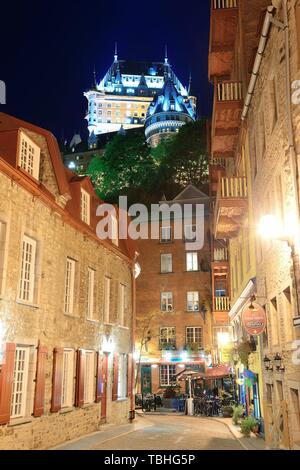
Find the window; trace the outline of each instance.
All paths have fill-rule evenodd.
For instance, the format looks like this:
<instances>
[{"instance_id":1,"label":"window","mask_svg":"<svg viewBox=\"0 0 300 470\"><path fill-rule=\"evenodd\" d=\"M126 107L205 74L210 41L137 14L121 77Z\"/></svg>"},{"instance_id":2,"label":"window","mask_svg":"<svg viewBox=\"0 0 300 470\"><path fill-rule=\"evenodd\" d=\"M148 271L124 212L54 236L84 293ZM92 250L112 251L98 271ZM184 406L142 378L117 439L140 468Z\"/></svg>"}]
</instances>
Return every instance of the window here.
<instances>
[{"instance_id":1,"label":"window","mask_svg":"<svg viewBox=\"0 0 300 470\"><path fill-rule=\"evenodd\" d=\"M161 254L161 273L171 273L172 271L172 254Z\"/></svg>"},{"instance_id":2,"label":"window","mask_svg":"<svg viewBox=\"0 0 300 470\"><path fill-rule=\"evenodd\" d=\"M187 271L198 271L198 256L197 252L189 252L187 253L186 254L186 267Z\"/></svg>"},{"instance_id":3,"label":"window","mask_svg":"<svg viewBox=\"0 0 300 470\"><path fill-rule=\"evenodd\" d=\"M174 327L164 327L160 328L160 337L159 341L160 349L176 349L176 328Z\"/></svg>"},{"instance_id":4,"label":"window","mask_svg":"<svg viewBox=\"0 0 300 470\"><path fill-rule=\"evenodd\" d=\"M161 227L160 240L161 243L168 243L172 241L172 231L170 226L165 226L167 227Z\"/></svg>"},{"instance_id":5,"label":"window","mask_svg":"<svg viewBox=\"0 0 300 470\"><path fill-rule=\"evenodd\" d=\"M112 235L111 233L112 238L112 242L117 246L118 246L118 221L116 217L112 215L111 217Z\"/></svg>"},{"instance_id":6,"label":"window","mask_svg":"<svg viewBox=\"0 0 300 470\"><path fill-rule=\"evenodd\" d=\"M270 302L270 320L271 326L272 342L273 346L275 345L279 345L280 342L279 337L279 315L278 311L277 298L273 298Z\"/></svg>"},{"instance_id":7,"label":"window","mask_svg":"<svg viewBox=\"0 0 300 470\"><path fill-rule=\"evenodd\" d=\"M162 292L161 295L161 311L173 311L173 296L172 292Z\"/></svg>"},{"instance_id":8,"label":"window","mask_svg":"<svg viewBox=\"0 0 300 470\"><path fill-rule=\"evenodd\" d=\"M21 132L20 137L19 163L20 168L27 172L37 180L39 179L40 155L40 149L28 136Z\"/></svg>"},{"instance_id":9,"label":"window","mask_svg":"<svg viewBox=\"0 0 300 470\"><path fill-rule=\"evenodd\" d=\"M25 416L26 408L26 399L28 384L29 355L30 347L17 347L15 353L15 355L13 385L11 404L11 418L19 418Z\"/></svg>"},{"instance_id":10,"label":"window","mask_svg":"<svg viewBox=\"0 0 300 470\"><path fill-rule=\"evenodd\" d=\"M199 292L195 291L193 292L187 292L187 310L190 312L195 312L193 311L199 312Z\"/></svg>"},{"instance_id":11,"label":"window","mask_svg":"<svg viewBox=\"0 0 300 470\"><path fill-rule=\"evenodd\" d=\"M194 225L185 225L184 229L185 241L188 242L195 242L196 240L196 226Z\"/></svg>"},{"instance_id":12,"label":"window","mask_svg":"<svg viewBox=\"0 0 300 470\"><path fill-rule=\"evenodd\" d=\"M84 403L90 403L94 402L95 396L95 356L94 352L88 351L86 351L84 355L85 359L84 378Z\"/></svg>"},{"instance_id":13,"label":"window","mask_svg":"<svg viewBox=\"0 0 300 470\"><path fill-rule=\"evenodd\" d=\"M118 399L125 399L127 394L127 355L125 354L120 354L119 357L118 378Z\"/></svg>"},{"instance_id":14,"label":"window","mask_svg":"<svg viewBox=\"0 0 300 470\"><path fill-rule=\"evenodd\" d=\"M70 407L73 406L74 396L74 375L75 377L74 368L74 350L65 349L63 355L62 383L62 393L61 404L62 408Z\"/></svg>"},{"instance_id":15,"label":"window","mask_svg":"<svg viewBox=\"0 0 300 470\"><path fill-rule=\"evenodd\" d=\"M283 305L285 332L285 341L288 342L293 340L293 316L292 301L291 290L289 286L283 293Z\"/></svg>"},{"instance_id":16,"label":"window","mask_svg":"<svg viewBox=\"0 0 300 470\"><path fill-rule=\"evenodd\" d=\"M81 220L87 224L89 225L90 223L90 195L83 189L81 189Z\"/></svg>"},{"instance_id":17,"label":"window","mask_svg":"<svg viewBox=\"0 0 300 470\"><path fill-rule=\"evenodd\" d=\"M119 303L120 301L119 308L119 322L121 326L124 326L125 318L125 286L122 284L120 284L119 297L120 295Z\"/></svg>"},{"instance_id":18,"label":"window","mask_svg":"<svg viewBox=\"0 0 300 470\"><path fill-rule=\"evenodd\" d=\"M0 297L3 291L4 279L4 263L5 251L6 231L6 224L0 221Z\"/></svg>"},{"instance_id":19,"label":"window","mask_svg":"<svg viewBox=\"0 0 300 470\"><path fill-rule=\"evenodd\" d=\"M186 339L187 345L191 345L195 344L198 345L199 348L201 348L203 344L203 340L202 329L201 327L187 327L186 330Z\"/></svg>"},{"instance_id":20,"label":"window","mask_svg":"<svg viewBox=\"0 0 300 470\"><path fill-rule=\"evenodd\" d=\"M36 251L36 241L24 235L22 245L22 252L21 273L20 278L19 299L25 302L33 302L34 294L35 273Z\"/></svg>"},{"instance_id":21,"label":"window","mask_svg":"<svg viewBox=\"0 0 300 470\"><path fill-rule=\"evenodd\" d=\"M88 319L89 319L93 320L95 315L94 306L95 283L95 270L88 268L88 290L87 307L87 311Z\"/></svg>"},{"instance_id":22,"label":"window","mask_svg":"<svg viewBox=\"0 0 300 470\"><path fill-rule=\"evenodd\" d=\"M107 277L104 277L104 323L109 323L110 317L110 291L111 279Z\"/></svg>"},{"instance_id":23,"label":"window","mask_svg":"<svg viewBox=\"0 0 300 470\"><path fill-rule=\"evenodd\" d=\"M176 366L174 365L164 365L160 366L160 385L163 386L169 386L173 384L175 379L174 378L174 377L176 373Z\"/></svg>"},{"instance_id":24,"label":"window","mask_svg":"<svg viewBox=\"0 0 300 470\"><path fill-rule=\"evenodd\" d=\"M73 314L74 306L74 298L75 276L75 271L76 263L73 259L67 258L66 265L65 289L65 291L64 310L66 314Z\"/></svg>"}]
</instances>

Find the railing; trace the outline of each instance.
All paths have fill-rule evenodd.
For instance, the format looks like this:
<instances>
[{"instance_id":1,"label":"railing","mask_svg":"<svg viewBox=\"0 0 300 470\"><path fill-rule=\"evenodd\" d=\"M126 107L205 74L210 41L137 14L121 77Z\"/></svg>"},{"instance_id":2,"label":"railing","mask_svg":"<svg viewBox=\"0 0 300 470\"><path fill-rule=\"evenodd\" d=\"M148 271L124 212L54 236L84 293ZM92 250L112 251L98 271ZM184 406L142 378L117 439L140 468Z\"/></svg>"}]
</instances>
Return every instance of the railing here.
<instances>
[{"instance_id":1,"label":"railing","mask_svg":"<svg viewBox=\"0 0 300 470\"><path fill-rule=\"evenodd\" d=\"M215 307L215 311L223 312L231 310L230 309L230 298L228 297L215 297L215 303L214 301Z\"/></svg>"},{"instance_id":2,"label":"railing","mask_svg":"<svg viewBox=\"0 0 300 470\"><path fill-rule=\"evenodd\" d=\"M160 340L159 345L159 349L163 351L169 351L176 350L176 342L171 341L166 343L167 342L161 342Z\"/></svg>"},{"instance_id":3,"label":"railing","mask_svg":"<svg viewBox=\"0 0 300 470\"><path fill-rule=\"evenodd\" d=\"M212 3L213 9L224 9L233 8L237 8L237 4L238 0L212 0Z\"/></svg>"},{"instance_id":4,"label":"railing","mask_svg":"<svg viewBox=\"0 0 300 470\"><path fill-rule=\"evenodd\" d=\"M220 179L219 194L221 198L246 198L248 193L247 188L247 177L223 177Z\"/></svg>"},{"instance_id":5,"label":"railing","mask_svg":"<svg viewBox=\"0 0 300 470\"><path fill-rule=\"evenodd\" d=\"M226 167L226 159L224 158L211 158L209 163L213 166L217 166Z\"/></svg>"},{"instance_id":6,"label":"railing","mask_svg":"<svg viewBox=\"0 0 300 470\"><path fill-rule=\"evenodd\" d=\"M240 82L222 82L217 84L217 101L221 102L228 101L241 101L242 99L242 83Z\"/></svg>"},{"instance_id":7,"label":"railing","mask_svg":"<svg viewBox=\"0 0 300 470\"><path fill-rule=\"evenodd\" d=\"M228 252L227 248L215 248L214 251L214 260L215 262L222 261L228 261Z\"/></svg>"}]
</instances>

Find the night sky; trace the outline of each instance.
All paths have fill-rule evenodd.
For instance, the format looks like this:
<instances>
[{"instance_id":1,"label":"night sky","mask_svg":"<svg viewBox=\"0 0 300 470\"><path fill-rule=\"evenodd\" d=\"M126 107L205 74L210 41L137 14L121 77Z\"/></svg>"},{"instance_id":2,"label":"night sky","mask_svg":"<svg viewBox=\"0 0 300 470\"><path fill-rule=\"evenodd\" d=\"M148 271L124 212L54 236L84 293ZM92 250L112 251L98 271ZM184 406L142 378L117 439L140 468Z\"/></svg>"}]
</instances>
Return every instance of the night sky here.
<instances>
[{"instance_id":1,"label":"night sky","mask_svg":"<svg viewBox=\"0 0 300 470\"><path fill-rule=\"evenodd\" d=\"M86 122L84 118L87 102L82 93L91 86L94 64L96 68L97 80L101 79L113 61L114 43L118 42L119 59L125 59L162 61L164 57L164 44L168 43L168 55L174 70L184 84L187 84L190 70L193 77L194 88L198 95L198 113L209 116L211 108L211 91L207 79L207 66L210 0L168 1L170 0L150 1L135 0L93 1L32 1L28 2L7 0L1 4L0 50L0 80L6 81L7 93L7 105L0 105L0 110L21 118L51 130L59 140L71 138L75 131L87 136Z\"/></svg>"}]
</instances>

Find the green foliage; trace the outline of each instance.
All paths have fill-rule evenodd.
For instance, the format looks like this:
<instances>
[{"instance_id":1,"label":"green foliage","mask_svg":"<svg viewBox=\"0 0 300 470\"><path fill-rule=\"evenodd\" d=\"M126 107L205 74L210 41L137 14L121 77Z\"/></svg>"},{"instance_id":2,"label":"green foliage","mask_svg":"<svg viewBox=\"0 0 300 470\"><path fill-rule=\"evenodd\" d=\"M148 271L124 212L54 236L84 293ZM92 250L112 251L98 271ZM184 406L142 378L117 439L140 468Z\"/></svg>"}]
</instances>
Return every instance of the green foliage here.
<instances>
[{"instance_id":1,"label":"green foliage","mask_svg":"<svg viewBox=\"0 0 300 470\"><path fill-rule=\"evenodd\" d=\"M252 430L253 432L258 425L258 421L252 416L250 416L246 418L241 422L241 430L242 434L246 437L249 437Z\"/></svg>"},{"instance_id":2,"label":"green foliage","mask_svg":"<svg viewBox=\"0 0 300 470\"><path fill-rule=\"evenodd\" d=\"M244 415L244 413L245 411L243 406L242 405L238 405L233 407L233 417L232 419L234 424L236 425L240 424L241 420Z\"/></svg>"}]
</instances>

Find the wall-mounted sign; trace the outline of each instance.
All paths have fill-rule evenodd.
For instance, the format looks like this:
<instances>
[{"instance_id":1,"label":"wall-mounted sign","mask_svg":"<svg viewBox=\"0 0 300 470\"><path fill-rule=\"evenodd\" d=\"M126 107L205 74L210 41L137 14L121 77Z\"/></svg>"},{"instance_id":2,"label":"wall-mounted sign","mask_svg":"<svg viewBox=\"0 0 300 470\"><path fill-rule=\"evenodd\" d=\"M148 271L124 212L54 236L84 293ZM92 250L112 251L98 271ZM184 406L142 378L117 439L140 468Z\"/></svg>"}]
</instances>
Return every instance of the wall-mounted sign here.
<instances>
[{"instance_id":1,"label":"wall-mounted sign","mask_svg":"<svg viewBox=\"0 0 300 470\"><path fill-rule=\"evenodd\" d=\"M299 327L300 325L300 316L296 317L293 319L294 328L295 327Z\"/></svg>"},{"instance_id":2,"label":"wall-mounted sign","mask_svg":"<svg viewBox=\"0 0 300 470\"><path fill-rule=\"evenodd\" d=\"M260 335L265 331L267 322L265 310L261 306L256 303L252 303L252 304L243 310L242 316L242 320L243 326L245 330L248 334L252 336L256 336Z\"/></svg>"}]
</instances>

